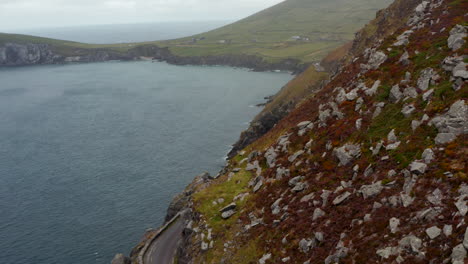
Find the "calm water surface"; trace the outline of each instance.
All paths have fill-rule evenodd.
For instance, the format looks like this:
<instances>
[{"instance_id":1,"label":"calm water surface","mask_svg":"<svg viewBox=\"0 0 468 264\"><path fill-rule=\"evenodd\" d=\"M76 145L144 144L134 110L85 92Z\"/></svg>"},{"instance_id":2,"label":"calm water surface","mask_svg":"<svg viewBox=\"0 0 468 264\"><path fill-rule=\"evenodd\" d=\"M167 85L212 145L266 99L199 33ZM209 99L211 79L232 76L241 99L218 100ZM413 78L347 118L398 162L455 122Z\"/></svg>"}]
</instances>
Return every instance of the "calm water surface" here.
<instances>
[{"instance_id":1,"label":"calm water surface","mask_svg":"<svg viewBox=\"0 0 468 264\"><path fill-rule=\"evenodd\" d=\"M263 97L273 94L292 77L288 74L272 73L252 73L245 70L220 67L182 67L150 62L110 62L106 63L55 66L43 66L0 69L0 249L0 264L70 264L109 263L116 252L128 253L147 228L160 225L171 197L184 188L196 174L205 171L216 173L224 163L223 157L249 121L260 109L250 106L264 101Z\"/></svg>"}]
</instances>

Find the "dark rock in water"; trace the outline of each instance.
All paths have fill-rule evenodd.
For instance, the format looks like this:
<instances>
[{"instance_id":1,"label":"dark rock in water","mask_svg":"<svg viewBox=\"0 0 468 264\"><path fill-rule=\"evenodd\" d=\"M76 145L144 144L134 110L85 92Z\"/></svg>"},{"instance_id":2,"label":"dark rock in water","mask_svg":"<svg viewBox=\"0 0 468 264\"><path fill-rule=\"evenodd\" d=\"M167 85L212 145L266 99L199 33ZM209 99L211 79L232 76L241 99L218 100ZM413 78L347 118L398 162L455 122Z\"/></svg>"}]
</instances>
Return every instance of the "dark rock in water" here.
<instances>
[{"instance_id":1,"label":"dark rock in water","mask_svg":"<svg viewBox=\"0 0 468 264\"><path fill-rule=\"evenodd\" d=\"M122 254L116 254L111 263L112 264L131 264L131 263L130 259Z\"/></svg>"}]
</instances>

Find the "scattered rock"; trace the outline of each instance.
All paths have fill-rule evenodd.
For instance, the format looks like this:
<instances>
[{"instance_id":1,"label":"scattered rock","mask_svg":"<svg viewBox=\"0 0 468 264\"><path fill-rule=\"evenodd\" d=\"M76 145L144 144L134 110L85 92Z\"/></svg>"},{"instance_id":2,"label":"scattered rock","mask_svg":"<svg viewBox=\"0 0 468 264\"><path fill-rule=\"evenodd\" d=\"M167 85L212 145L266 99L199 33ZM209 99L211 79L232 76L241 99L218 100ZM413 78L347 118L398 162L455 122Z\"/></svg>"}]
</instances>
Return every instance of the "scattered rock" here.
<instances>
[{"instance_id":1,"label":"scattered rock","mask_svg":"<svg viewBox=\"0 0 468 264\"><path fill-rule=\"evenodd\" d=\"M319 113L319 120L320 120L322 124L326 124L325 123L331 116L331 110L329 109L325 109L327 110L320 110Z\"/></svg>"},{"instance_id":2,"label":"scattered rock","mask_svg":"<svg viewBox=\"0 0 468 264\"><path fill-rule=\"evenodd\" d=\"M414 198L405 193L401 193L400 196L402 203L405 208L412 204L412 203L414 200Z\"/></svg>"},{"instance_id":3,"label":"scattered rock","mask_svg":"<svg viewBox=\"0 0 468 264\"><path fill-rule=\"evenodd\" d=\"M362 118L360 118L356 120L355 125L357 130L361 130L362 124Z\"/></svg>"},{"instance_id":4,"label":"scattered rock","mask_svg":"<svg viewBox=\"0 0 468 264\"><path fill-rule=\"evenodd\" d=\"M294 162L298 157L304 153L304 151L303 150L299 150L288 158L289 162Z\"/></svg>"},{"instance_id":5,"label":"scattered rock","mask_svg":"<svg viewBox=\"0 0 468 264\"><path fill-rule=\"evenodd\" d=\"M431 240L439 236L440 235L442 230L436 226L434 226L429 228L425 231L427 235L428 235Z\"/></svg>"},{"instance_id":6,"label":"scattered rock","mask_svg":"<svg viewBox=\"0 0 468 264\"><path fill-rule=\"evenodd\" d=\"M284 177L288 177L290 176L290 172L289 169L287 169L283 167L279 167L278 169L277 167L276 174L276 178L277 180L281 180Z\"/></svg>"},{"instance_id":7,"label":"scattered rock","mask_svg":"<svg viewBox=\"0 0 468 264\"><path fill-rule=\"evenodd\" d=\"M383 141L381 141L377 143L375 148L372 149L372 154L373 156L378 155L380 151L383 146Z\"/></svg>"},{"instance_id":8,"label":"scattered rock","mask_svg":"<svg viewBox=\"0 0 468 264\"><path fill-rule=\"evenodd\" d=\"M431 68L425 68L421 73L420 77L417 82L418 88L422 90L422 91L426 91L429 87L430 81L432 78L434 74L434 70Z\"/></svg>"},{"instance_id":9,"label":"scattered rock","mask_svg":"<svg viewBox=\"0 0 468 264\"><path fill-rule=\"evenodd\" d=\"M453 264L462 264L466 263L464 261L467 255L467 252L463 245L464 244L460 244L458 245L452 249L451 259L452 263Z\"/></svg>"},{"instance_id":10,"label":"scattered rock","mask_svg":"<svg viewBox=\"0 0 468 264\"><path fill-rule=\"evenodd\" d=\"M264 254L260 260L259 258L259 264L265 264L267 260L271 259L272 256L269 252L268 254Z\"/></svg>"},{"instance_id":11,"label":"scattered rock","mask_svg":"<svg viewBox=\"0 0 468 264\"><path fill-rule=\"evenodd\" d=\"M464 237L463 244L466 249L468 249L468 226L465 231Z\"/></svg>"},{"instance_id":12,"label":"scattered rock","mask_svg":"<svg viewBox=\"0 0 468 264\"><path fill-rule=\"evenodd\" d=\"M464 39L467 37L467 27L466 27L462 25L457 25L450 31L450 35L447 41L448 45L448 47L454 51L458 50L459 49L464 45L465 41Z\"/></svg>"},{"instance_id":13,"label":"scattered rock","mask_svg":"<svg viewBox=\"0 0 468 264\"><path fill-rule=\"evenodd\" d=\"M417 161L413 161L410 165L410 171L413 173L420 175L425 173L427 169L427 165L424 163Z\"/></svg>"},{"instance_id":14,"label":"scattered rock","mask_svg":"<svg viewBox=\"0 0 468 264\"><path fill-rule=\"evenodd\" d=\"M441 191L437 187L431 194L427 195L427 197L428 201L434 205L441 205L442 203L443 195Z\"/></svg>"},{"instance_id":15,"label":"scattered rock","mask_svg":"<svg viewBox=\"0 0 468 264\"><path fill-rule=\"evenodd\" d=\"M376 94L379 86L380 86L381 82L382 81L378 80L376 81L375 81L372 87L368 89L367 89L363 92L368 96L372 96Z\"/></svg>"},{"instance_id":16,"label":"scattered rock","mask_svg":"<svg viewBox=\"0 0 468 264\"><path fill-rule=\"evenodd\" d=\"M302 176L297 176L293 178L288 181L288 185L291 187L295 187L298 183L304 179L304 177Z\"/></svg>"},{"instance_id":17,"label":"scattered rock","mask_svg":"<svg viewBox=\"0 0 468 264\"><path fill-rule=\"evenodd\" d=\"M314 127L314 124L310 121L303 121L297 125L299 129L298 134L299 136L303 136Z\"/></svg>"},{"instance_id":18,"label":"scattered rock","mask_svg":"<svg viewBox=\"0 0 468 264\"><path fill-rule=\"evenodd\" d=\"M453 77L457 78L461 78L465 80L468 79L468 72L466 69L466 68L468 64L463 62L459 62L454 68L452 72Z\"/></svg>"},{"instance_id":19,"label":"scattered rock","mask_svg":"<svg viewBox=\"0 0 468 264\"><path fill-rule=\"evenodd\" d=\"M311 194L306 195L301 198L300 202L308 202L313 199L314 199L315 195L314 193L309 193Z\"/></svg>"},{"instance_id":20,"label":"scattered rock","mask_svg":"<svg viewBox=\"0 0 468 264\"><path fill-rule=\"evenodd\" d=\"M415 31L409 30L408 30L404 32L399 36L397 37L397 41L392 45L395 46L401 46L405 45L405 46L409 44L409 39L408 41L409 36Z\"/></svg>"},{"instance_id":21,"label":"scattered rock","mask_svg":"<svg viewBox=\"0 0 468 264\"><path fill-rule=\"evenodd\" d=\"M266 158L267 164L269 168L273 168L275 165L276 159L278 155L273 147L271 147L265 152L264 157Z\"/></svg>"},{"instance_id":22,"label":"scattered rock","mask_svg":"<svg viewBox=\"0 0 468 264\"><path fill-rule=\"evenodd\" d=\"M410 61L409 58L409 54L406 50L402 55L399 60L399 64L400 63L405 66L409 65Z\"/></svg>"},{"instance_id":23,"label":"scattered rock","mask_svg":"<svg viewBox=\"0 0 468 264\"><path fill-rule=\"evenodd\" d=\"M369 63L361 65L361 67L364 71L371 70L375 70L379 68L381 64L385 62L387 59L387 55L384 53L380 51L375 51L375 50L370 54L368 62Z\"/></svg>"},{"instance_id":24,"label":"scattered rock","mask_svg":"<svg viewBox=\"0 0 468 264\"><path fill-rule=\"evenodd\" d=\"M395 129L392 129L387 136L387 139L388 143L394 143L398 141L398 139L395 134Z\"/></svg>"},{"instance_id":25,"label":"scattered rock","mask_svg":"<svg viewBox=\"0 0 468 264\"><path fill-rule=\"evenodd\" d=\"M435 143L438 145L446 144L451 142L455 140L456 139L456 135L453 133L438 133L435 139Z\"/></svg>"},{"instance_id":26,"label":"scattered rock","mask_svg":"<svg viewBox=\"0 0 468 264\"><path fill-rule=\"evenodd\" d=\"M432 96L434 92L434 89L431 89L429 90L422 95L423 101L428 101Z\"/></svg>"},{"instance_id":27,"label":"scattered rock","mask_svg":"<svg viewBox=\"0 0 468 264\"><path fill-rule=\"evenodd\" d=\"M224 212L236 209L236 204L234 203L232 203L219 210L219 212L223 213Z\"/></svg>"},{"instance_id":28,"label":"scattered rock","mask_svg":"<svg viewBox=\"0 0 468 264\"><path fill-rule=\"evenodd\" d=\"M422 154L422 158L426 164L432 163L431 162L435 157L435 155L432 149L428 148L427 149L426 148Z\"/></svg>"},{"instance_id":29,"label":"scattered rock","mask_svg":"<svg viewBox=\"0 0 468 264\"><path fill-rule=\"evenodd\" d=\"M443 232L446 237L447 237L451 236L453 229L452 225L444 225Z\"/></svg>"},{"instance_id":30,"label":"scattered rock","mask_svg":"<svg viewBox=\"0 0 468 264\"><path fill-rule=\"evenodd\" d=\"M406 249L412 251L410 252L419 253L422 245L422 240L417 237L413 235L408 235L400 240L398 244L399 244L400 248Z\"/></svg>"},{"instance_id":31,"label":"scattered rock","mask_svg":"<svg viewBox=\"0 0 468 264\"><path fill-rule=\"evenodd\" d=\"M338 205L345 201L347 199L351 196L351 193L350 192L346 192L342 194L335 198L332 203L334 204L332 205Z\"/></svg>"},{"instance_id":32,"label":"scattered rock","mask_svg":"<svg viewBox=\"0 0 468 264\"><path fill-rule=\"evenodd\" d=\"M398 231L398 227L400 223L400 220L394 217L389 220L389 227L392 234L396 233Z\"/></svg>"},{"instance_id":33,"label":"scattered rock","mask_svg":"<svg viewBox=\"0 0 468 264\"><path fill-rule=\"evenodd\" d=\"M414 105L410 104L411 105L405 105L402 110L401 112L405 117L409 117L416 109Z\"/></svg>"},{"instance_id":34,"label":"scattered rock","mask_svg":"<svg viewBox=\"0 0 468 264\"><path fill-rule=\"evenodd\" d=\"M308 187L308 184L303 182L299 182L301 183L298 183L293 187L291 191L296 193L299 192L303 191L304 190Z\"/></svg>"},{"instance_id":35,"label":"scattered rock","mask_svg":"<svg viewBox=\"0 0 468 264\"><path fill-rule=\"evenodd\" d=\"M320 208L316 208L314 211L312 219L314 220L312 221L314 221L321 217L325 216L326 213L322 210Z\"/></svg>"},{"instance_id":36,"label":"scattered rock","mask_svg":"<svg viewBox=\"0 0 468 264\"><path fill-rule=\"evenodd\" d=\"M275 215L279 214L281 211L281 207L279 205L282 200L282 198L280 198L276 200L271 206L272 214Z\"/></svg>"},{"instance_id":37,"label":"scattered rock","mask_svg":"<svg viewBox=\"0 0 468 264\"><path fill-rule=\"evenodd\" d=\"M255 193L260 190L260 189L263 185L263 179L260 179L255 185L253 189L254 194Z\"/></svg>"},{"instance_id":38,"label":"scattered rock","mask_svg":"<svg viewBox=\"0 0 468 264\"><path fill-rule=\"evenodd\" d=\"M372 197L379 194L383 189L383 187L381 183L381 180L370 185L362 185L359 191L363 195L364 199L366 199L370 197Z\"/></svg>"},{"instance_id":39,"label":"scattered rock","mask_svg":"<svg viewBox=\"0 0 468 264\"><path fill-rule=\"evenodd\" d=\"M391 88L389 96L390 101L395 102L397 102L402 99L403 95L403 94L400 89L398 85L395 85Z\"/></svg>"},{"instance_id":40,"label":"scattered rock","mask_svg":"<svg viewBox=\"0 0 468 264\"><path fill-rule=\"evenodd\" d=\"M312 248L315 247L315 239L301 239L301 241L299 243L299 248L301 252L306 253Z\"/></svg>"},{"instance_id":41,"label":"scattered rock","mask_svg":"<svg viewBox=\"0 0 468 264\"><path fill-rule=\"evenodd\" d=\"M466 105L464 100L458 100L451 106L448 112L442 115L437 116L428 123L435 126L439 132L435 140L436 144L445 144L451 142L455 140L456 136L463 134L468 134L468 121L467 123L468 115L468 108Z\"/></svg>"},{"instance_id":42,"label":"scattered rock","mask_svg":"<svg viewBox=\"0 0 468 264\"><path fill-rule=\"evenodd\" d=\"M335 148L334 151L335 156L339 159L340 163L338 164L341 166L345 166L347 165L353 160L361 155L361 146L357 144L352 144L348 143L343 146L339 148Z\"/></svg>"},{"instance_id":43,"label":"scattered rock","mask_svg":"<svg viewBox=\"0 0 468 264\"><path fill-rule=\"evenodd\" d=\"M221 216L223 219L227 219L231 217L231 216L235 214L235 210L230 210L223 212L221 215Z\"/></svg>"},{"instance_id":44,"label":"scattered rock","mask_svg":"<svg viewBox=\"0 0 468 264\"><path fill-rule=\"evenodd\" d=\"M418 94L415 88L413 87L408 87L403 90L403 95L406 97L413 98L417 98Z\"/></svg>"},{"instance_id":45,"label":"scattered rock","mask_svg":"<svg viewBox=\"0 0 468 264\"><path fill-rule=\"evenodd\" d=\"M340 261L340 259L347 257L349 249L345 247L338 247L337 251L333 254L328 256L325 260L324 263L327 264L339 263Z\"/></svg>"},{"instance_id":46,"label":"scattered rock","mask_svg":"<svg viewBox=\"0 0 468 264\"><path fill-rule=\"evenodd\" d=\"M400 146L401 142L400 141L390 144L389 143L386 147L386 150L395 150Z\"/></svg>"},{"instance_id":47,"label":"scattered rock","mask_svg":"<svg viewBox=\"0 0 468 264\"><path fill-rule=\"evenodd\" d=\"M209 244L205 242L202 242L201 245L201 250L204 251L208 250L209 246Z\"/></svg>"},{"instance_id":48,"label":"scattered rock","mask_svg":"<svg viewBox=\"0 0 468 264\"><path fill-rule=\"evenodd\" d=\"M390 256L395 255L398 253L397 250L397 248L393 247L385 247L387 248L377 250L376 254L385 259L388 259Z\"/></svg>"},{"instance_id":49,"label":"scattered rock","mask_svg":"<svg viewBox=\"0 0 468 264\"><path fill-rule=\"evenodd\" d=\"M332 192L328 190L323 190L321 195L323 207L325 207L327 205L328 199L329 196Z\"/></svg>"}]
</instances>

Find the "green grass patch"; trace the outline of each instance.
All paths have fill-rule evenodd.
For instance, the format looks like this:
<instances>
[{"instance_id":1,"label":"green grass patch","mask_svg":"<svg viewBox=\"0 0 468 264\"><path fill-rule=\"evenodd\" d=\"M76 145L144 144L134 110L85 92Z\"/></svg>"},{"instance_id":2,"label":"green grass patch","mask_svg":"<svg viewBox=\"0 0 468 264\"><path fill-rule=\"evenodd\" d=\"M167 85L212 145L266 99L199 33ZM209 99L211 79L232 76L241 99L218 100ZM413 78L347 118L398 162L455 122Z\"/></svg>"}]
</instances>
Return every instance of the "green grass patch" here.
<instances>
[{"instance_id":1,"label":"green grass patch","mask_svg":"<svg viewBox=\"0 0 468 264\"><path fill-rule=\"evenodd\" d=\"M212 228L215 233L223 232L227 227L232 225L237 219L239 214L237 213L227 220L222 219L219 210L233 201L234 197L241 193L249 191L248 184L252 177L251 173L244 170L241 170L232 177L231 180L224 179L220 182L215 183L210 186L210 188L203 190L194 194L194 199L196 208L206 219L210 228ZM237 201L236 203L238 208L243 208L248 198L247 196L243 201ZM223 204L214 205L212 202L220 198L225 199Z\"/></svg>"},{"instance_id":2,"label":"green grass patch","mask_svg":"<svg viewBox=\"0 0 468 264\"><path fill-rule=\"evenodd\" d=\"M382 139L387 137L388 133L393 129L395 129L397 134L401 132L409 132L411 129L411 119L404 116L401 112L402 104L387 104L382 111L381 114L374 118L371 124L367 133L367 137L373 141L378 141Z\"/></svg>"},{"instance_id":3,"label":"green grass patch","mask_svg":"<svg viewBox=\"0 0 468 264\"><path fill-rule=\"evenodd\" d=\"M378 101L385 101L389 99L390 92L392 87L389 85L382 85L380 89L379 88L379 93L377 94L376 99Z\"/></svg>"}]
</instances>

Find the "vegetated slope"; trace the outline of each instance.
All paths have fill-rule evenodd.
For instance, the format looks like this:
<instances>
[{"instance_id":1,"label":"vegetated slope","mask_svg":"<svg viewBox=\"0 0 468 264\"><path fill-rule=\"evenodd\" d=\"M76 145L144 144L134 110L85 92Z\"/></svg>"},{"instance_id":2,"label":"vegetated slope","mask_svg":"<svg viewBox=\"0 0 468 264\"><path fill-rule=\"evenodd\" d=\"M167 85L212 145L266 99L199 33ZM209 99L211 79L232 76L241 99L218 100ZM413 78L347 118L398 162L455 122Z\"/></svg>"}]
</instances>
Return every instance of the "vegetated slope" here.
<instances>
[{"instance_id":1,"label":"vegetated slope","mask_svg":"<svg viewBox=\"0 0 468 264\"><path fill-rule=\"evenodd\" d=\"M240 150L267 132L281 119L291 110L295 108L297 104L306 99L314 96L314 92L321 88L327 81L329 76L324 72L318 72L315 68L321 68L325 69L327 73L335 74L339 70L341 65L348 62L353 56L353 54L359 54L370 43L393 34L396 29L404 25L405 19L413 10L418 1L416 0L395 0L389 7L378 12L376 18L371 21L362 29L356 33L356 38L332 51L320 62L320 67L311 66L305 71L281 89L258 115L254 119L247 130L242 133L239 140L234 144L229 156L230 158Z\"/></svg>"},{"instance_id":2,"label":"vegetated slope","mask_svg":"<svg viewBox=\"0 0 468 264\"><path fill-rule=\"evenodd\" d=\"M180 263L326 263L466 263L468 244L468 178L467 174L468 94L467 82L468 30L465 13L468 8L468 2L456 0L412 1L411 15L404 17L404 24L391 35L369 43L362 53L355 54L327 85L283 119L269 132L230 160L218 179L196 179L189 193L192 217L185 233L184 246L179 253Z\"/></svg>"},{"instance_id":3,"label":"vegetated slope","mask_svg":"<svg viewBox=\"0 0 468 264\"><path fill-rule=\"evenodd\" d=\"M197 56L235 54L243 54L256 55L270 61L277 61L287 58L293 58L305 62L318 61L335 48L353 39L354 33L365 24L374 17L376 11L389 5L391 0L330 0L326 1L318 0L288 0L237 22L218 29L191 37L161 43L161 45L168 45L174 54L182 56Z\"/></svg>"}]
</instances>

